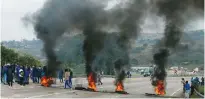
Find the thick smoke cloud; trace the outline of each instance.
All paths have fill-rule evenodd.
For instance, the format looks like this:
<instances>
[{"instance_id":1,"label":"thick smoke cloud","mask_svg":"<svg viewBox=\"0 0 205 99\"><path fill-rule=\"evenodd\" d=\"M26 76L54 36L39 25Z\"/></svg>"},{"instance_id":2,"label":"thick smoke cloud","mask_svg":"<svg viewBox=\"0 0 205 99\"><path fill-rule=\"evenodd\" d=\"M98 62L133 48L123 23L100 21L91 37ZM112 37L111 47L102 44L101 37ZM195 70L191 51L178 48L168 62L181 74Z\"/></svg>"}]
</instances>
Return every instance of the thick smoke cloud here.
<instances>
[{"instance_id":1,"label":"thick smoke cloud","mask_svg":"<svg viewBox=\"0 0 205 99\"><path fill-rule=\"evenodd\" d=\"M98 57L96 58L95 63L98 63L98 60L100 63L101 58L108 61L103 64L107 64L107 62L111 62L113 65L111 66L114 66L117 77L116 82L123 81L125 77L125 68L129 68L127 67L130 66L129 61L129 52L131 48L131 45L133 42L137 37L141 30L140 25L143 24L143 16L146 10L147 2L144 0L131 0L127 1L119 3L120 5L121 6L117 6L112 9L108 11L108 16L109 23L108 25L116 29L118 33L114 33L110 35L107 35L106 42L110 41L112 43L110 44L105 43L104 48L99 54L100 58Z\"/></svg>"},{"instance_id":2,"label":"thick smoke cloud","mask_svg":"<svg viewBox=\"0 0 205 99\"><path fill-rule=\"evenodd\" d=\"M57 58L55 52L55 47L57 44L57 40L61 38L64 34L68 34L75 30L81 30L85 37L83 46L84 56L86 61L85 66L86 64L86 71L87 75L92 72L98 70L93 68L97 58L98 60L100 56L99 56L103 49L107 48L108 44L104 44L109 31L107 30L112 29L116 30L118 35L115 39L115 46L120 49L119 53L120 57L116 56L113 61L109 62L115 67L116 71L119 75L118 79L123 80L125 75L124 74L124 67L129 65L129 51L133 39L134 41L140 32L140 24L142 23L143 13L146 9L146 0L127 0L125 3L123 0L123 7L119 5L110 10L105 10L106 5L107 1L102 2L97 0L48 0L44 5L42 9L35 13L34 14L32 22L34 26L34 29L36 33L38 38L44 42L44 51L47 58L48 72L47 76L55 76L55 72L58 67L60 63ZM120 53L124 51L124 54Z\"/></svg>"},{"instance_id":3,"label":"thick smoke cloud","mask_svg":"<svg viewBox=\"0 0 205 99\"><path fill-rule=\"evenodd\" d=\"M103 19L103 14L103 10L99 3L97 4L92 4L94 3L87 0L48 0L44 5L42 9L41 9L33 15L33 19L32 22L34 26L34 29L36 33L38 38L42 40L44 43L44 51L47 58L48 73L47 76L55 76L55 72L58 67L59 67L59 63L54 50L56 45L56 41L64 34L66 33L70 33L71 31L76 29L81 30L86 29L83 31L89 31L87 32L83 33L90 38L92 34L95 34L95 32L92 32L97 26L98 25L107 21L102 21L98 19ZM91 25L91 31L90 30L89 30ZM90 32L90 36L89 33L90 31L91 33Z\"/></svg>"},{"instance_id":4,"label":"thick smoke cloud","mask_svg":"<svg viewBox=\"0 0 205 99\"><path fill-rule=\"evenodd\" d=\"M165 24L164 36L161 41L157 49L158 49L158 52L154 54L153 58L156 65L156 67L154 73L152 77L152 83L153 85L157 84L154 82L157 80L165 80L166 76L166 73L165 68L168 60L167 60L170 53L174 49L180 44L180 42L183 31L186 21L187 21L193 18L193 17L188 16L184 16L185 12L187 12L188 9L196 10L197 11L199 10L204 11L201 9L205 7L203 5L204 0L156 0L155 2L151 2L155 4L156 8L158 8L158 12L157 12L159 16L163 16L164 17L166 21L165 22L166 26Z\"/></svg>"}]
</instances>

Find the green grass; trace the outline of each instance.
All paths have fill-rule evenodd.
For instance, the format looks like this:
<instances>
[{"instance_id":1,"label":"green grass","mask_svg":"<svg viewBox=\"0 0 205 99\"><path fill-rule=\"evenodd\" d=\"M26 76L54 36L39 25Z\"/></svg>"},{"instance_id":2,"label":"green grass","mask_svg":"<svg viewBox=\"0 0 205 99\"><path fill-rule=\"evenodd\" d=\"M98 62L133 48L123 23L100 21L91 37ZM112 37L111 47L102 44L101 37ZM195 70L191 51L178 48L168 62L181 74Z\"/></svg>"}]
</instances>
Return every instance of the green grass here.
<instances>
[{"instance_id":1,"label":"green grass","mask_svg":"<svg viewBox=\"0 0 205 99\"><path fill-rule=\"evenodd\" d=\"M204 86L199 86L199 87L198 91L202 94L204 95ZM190 97L193 98L202 98L200 97L195 93Z\"/></svg>"}]
</instances>

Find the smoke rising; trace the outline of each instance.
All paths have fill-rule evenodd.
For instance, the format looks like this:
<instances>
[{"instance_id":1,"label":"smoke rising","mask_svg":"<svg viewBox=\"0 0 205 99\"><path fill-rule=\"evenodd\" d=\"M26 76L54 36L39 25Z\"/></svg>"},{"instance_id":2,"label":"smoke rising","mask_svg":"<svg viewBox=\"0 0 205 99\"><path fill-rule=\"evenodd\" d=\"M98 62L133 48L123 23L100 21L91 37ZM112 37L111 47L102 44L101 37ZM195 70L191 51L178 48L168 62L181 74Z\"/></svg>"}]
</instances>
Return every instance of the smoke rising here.
<instances>
[{"instance_id":1,"label":"smoke rising","mask_svg":"<svg viewBox=\"0 0 205 99\"><path fill-rule=\"evenodd\" d=\"M108 61L104 61L104 64L108 64L108 62L110 62L114 65L111 66L114 66L116 75L116 84L117 82L121 82L124 80L125 76L125 68L127 68L130 66L129 61L129 52L131 48L131 45L133 42L137 37L141 30L140 25L141 24L143 24L143 17L144 13L147 9L146 10L147 2L144 0L129 0L127 1L119 2L120 6L117 6L112 9L108 11L108 16L109 23L108 25L115 28L118 31L112 34L109 35L108 34L105 42L109 41L112 43L110 44L104 43L104 47L100 53L99 51L99 54L95 61L94 62L95 65L99 65L100 64L95 64L103 60L99 59L102 58L105 60L109 60ZM123 8L121 5L123 2Z\"/></svg>"},{"instance_id":2,"label":"smoke rising","mask_svg":"<svg viewBox=\"0 0 205 99\"><path fill-rule=\"evenodd\" d=\"M47 76L57 76L55 75L56 73L55 72L59 66L59 64L58 60L56 56L55 50L54 50L57 43L55 42L60 38L61 38L63 34L67 33L71 33L75 29L79 30L84 31L84 35L86 35L86 39L85 42L87 42L87 39L93 38L93 34L97 35L97 33L93 32L98 26L96 25L100 25L104 23L102 22L107 22L102 19L103 15L103 5L100 4L102 3L92 4L95 2L91 2L88 0L59 0L61 1L55 0L48 0L44 5L42 9L41 9L32 16L32 20L29 21L34 25L34 29L37 35L37 38L41 39L44 43L44 51L47 58L48 73Z\"/></svg>"},{"instance_id":3,"label":"smoke rising","mask_svg":"<svg viewBox=\"0 0 205 99\"><path fill-rule=\"evenodd\" d=\"M115 69L117 77L116 81L123 81L125 77L125 68L129 66L129 51L133 42L137 37L141 30L140 25L143 24L144 14L149 6L148 0L122 0L119 4L109 10L105 10L107 0L103 2L102 0L48 0L44 5L38 12L34 13L32 23L38 38L44 42L44 51L46 55L47 59L48 71L48 76L55 76L55 72L59 66L60 62L59 62L55 52L55 47L59 42L57 44L57 40L61 38L65 34L70 34L73 30L77 30L81 31L85 37L83 44L84 57L86 61L85 66L87 75L98 70L98 66L101 62L103 58L104 64L111 63ZM160 42L159 51L158 53L154 54L154 60L156 65L158 66L154 74L154 77L161 80L164 80L166 76L165 68L166 66L167 58L169 55L170 49L176 48L180 41L182 34L185 22L188 18L183 16L186 9L190 6L198 10L203 8L203 0L197 0L193 3L194 0L155 0L153 4L158 10L157 15L165 17L166 23L164 37ZM112 29L116 31L116 36L109 38L109 29ZM111 44L107 44L106 41L110 39ZM113 48L110 46L116 46Z\"/></svg>"},{"instance_id":4,"label":"smoke rising","mask_svg":"<svg viewBox=\"0 0 205 99\"><path fill-rule=\"evenodd\" d=\"M187 21L193 18L193 17L188 16L184 16L188 9L188 8L194 10L198 11L199 10L203 11L202 8L204 8L202 4L200 4L204 2L203 0L157 0L154 2L156 7L158 8L158 12L157 12L159 16L163 16L164 17L166 21L165 22L166 26L165 24L164 36L161 41L158 47L158 52L154 54L153 58L156 65L153 76L152 77L152 84L154 85L156 84L156 80L165 80L166 76L166 73L165 68L168 60L167 59L171 51L177 47L180 43L181 38L186 21Z\"/></svg>"},{"instance_id":5,"label":"smoke rising","mask_svg":"<svg viewBox=\"0 0 205 99\"><path fill-rule=\"evenodd\" d=\"M118 79L122 81L125 77L124 68L129 65L129 51L133 39L134 41L140 32L140 24L142 24L143 14L146 9L146 1L142 0L136 1L138 0L131 0L124 2L123 7L119 6L119 5L110 10L105 10L105 5L107 1L103 2L94 0L49 0L44 4L43 8L38 11L39 12L34 13L31 23L34 25L34 29L36 33L38 38L44 42L44 51L46 55L47 59L48 71L48 76L55 76L55 70L59 67L59 63L54 49L57 44L57 40L61 38L64 34L68 34L75 30L81 30L85 37L83 47L84 54L86 70L87 75L92 72L96 71L95 66L98 62L97 60L104 56L100 53L102 53L104 49L108 48L110 52L111 51L115 53L114 59L110 61L115 69L118 76ZM117 32L118 36L114 39L115 43L113 45L120 51L114 52L116 49L109 48L109 44L105 44L105 39L109 36L108 30L114 28ZM105 58L110 59L109 55Z\"/></svg>"}]
</instances>

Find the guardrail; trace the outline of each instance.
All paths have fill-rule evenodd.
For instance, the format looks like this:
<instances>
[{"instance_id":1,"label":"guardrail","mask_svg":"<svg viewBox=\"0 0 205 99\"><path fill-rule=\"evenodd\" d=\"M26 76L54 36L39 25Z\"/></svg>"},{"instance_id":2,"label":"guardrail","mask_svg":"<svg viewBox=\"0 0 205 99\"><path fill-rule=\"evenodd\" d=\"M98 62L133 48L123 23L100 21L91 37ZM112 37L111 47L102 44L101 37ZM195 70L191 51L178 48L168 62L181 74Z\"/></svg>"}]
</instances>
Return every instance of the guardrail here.
<instances>
[{"instance_id":1,"label":"guardrail","mask_svg":"<svg viewBox=\"0 0 205 99\"><path fill-rule=\"evenodd\" d=\"M196 94L202 98L205 98L203 97L205 96L200 93L195 89L194 90L194 91Z\"/></svg>"}]
</instances>

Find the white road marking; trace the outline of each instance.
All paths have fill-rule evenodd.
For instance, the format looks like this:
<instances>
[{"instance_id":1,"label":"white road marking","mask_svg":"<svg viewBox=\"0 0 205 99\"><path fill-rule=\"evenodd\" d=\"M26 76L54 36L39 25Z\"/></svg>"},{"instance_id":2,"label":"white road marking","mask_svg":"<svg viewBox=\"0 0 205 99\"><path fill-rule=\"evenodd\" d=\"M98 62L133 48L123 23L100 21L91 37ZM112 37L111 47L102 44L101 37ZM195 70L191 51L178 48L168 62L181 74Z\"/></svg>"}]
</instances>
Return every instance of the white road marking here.
<instances>
[{"instance_id":1,"label":"white road marking","mask_svg":"<svg viewBox=\"0 0 205 99\"><path fill-rule=\"evenodd\" d=\"M183 88L179 88L179 89L171 94L171 96L172 96L182 89Z\"/></svg>"}]
</instances>

